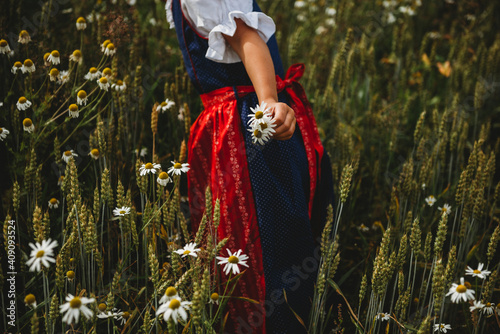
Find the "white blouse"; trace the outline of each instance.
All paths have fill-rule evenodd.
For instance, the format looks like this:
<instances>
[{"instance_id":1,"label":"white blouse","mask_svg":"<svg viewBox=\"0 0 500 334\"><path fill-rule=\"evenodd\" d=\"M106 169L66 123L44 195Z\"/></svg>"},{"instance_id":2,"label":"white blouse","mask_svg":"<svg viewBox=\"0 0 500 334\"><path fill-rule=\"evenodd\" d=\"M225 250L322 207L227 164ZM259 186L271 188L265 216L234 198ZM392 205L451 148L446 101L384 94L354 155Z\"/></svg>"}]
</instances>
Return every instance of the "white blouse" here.
<instances>
[{"instance_id":1,"label":"white blouse","mask_svg":"<svg viewBox=\"0 0 500 334\"><path fill-rule=\"evenodd\" d=\"M273 19L261 12L253 12L253 0L181 0L181 7L184 15L191 25L201 37L208 38L208 49L205 56L212 61L223 63L234 63L242 61L237 53L231 48L222 35L233 36L237 28L235 20L236 18L240 19L250 27L255 29L266 43L275 32L276 28ZM173 0L166 0L166 16L171 28L175 28L171 7Z\"/></svg>"}]
</instances>

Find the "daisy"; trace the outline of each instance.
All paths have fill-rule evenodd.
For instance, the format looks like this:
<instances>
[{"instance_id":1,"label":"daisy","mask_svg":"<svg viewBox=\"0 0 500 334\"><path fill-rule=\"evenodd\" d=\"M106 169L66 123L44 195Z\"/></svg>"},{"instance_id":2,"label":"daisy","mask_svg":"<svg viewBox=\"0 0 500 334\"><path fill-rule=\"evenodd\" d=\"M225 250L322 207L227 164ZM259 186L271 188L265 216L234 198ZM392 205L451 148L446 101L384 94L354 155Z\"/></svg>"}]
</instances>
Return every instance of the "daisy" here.
<instances>
[{"instance_id":1,"label":"daisy","mask_svg":"<svg viewBox=\"0 0 500 334\"><path fill-rule=\"evenodd\" d=\"M26 265L30 266L30 271L40 271L42 265L47 268L50 266L49 262L55 263L55 259L53 257L53 253L54 249L58 244L57 240L53 240L53 242L50 238L47 240L43 240L41 244L36 241L36 245L32 243L28 243L32 250L30 255L31 257L26 263Z\"/></svg>"},{"instance_id":2,"label":"daisy","mask_svg":"<svg viewBox=\"0 0 500 334\"><path fill-rule=\"evenodd\" d=\"M19 98L17 104L16 102L17 109L21 111L21 110L25 110L29 108L32 104L29 100L25 99L27 98L23 96Z\"/></svg>"},{"instance_id":3,"label":"daisy","mask_svg":"<svg viewBox=\"0 0 500 334\"><path fill-rule=\"evenodd\" d=\"M164 294L159 301L161 305L169 302L173 299L178 299L180 298L175 287L170 286L170 287L167 288Z\"/></svg>"},{"instance_id":4,"label":"daisy","mask_svg":"<svg viewBox=\"0 0 500 334\"><path fill-rule=\"evenodd\" d=\"M88 70L90 71L83 77L86 79L91 81L99 79L102 75L102 74L96 67L92 67Z\"/></svg>"},{"instance_id":5,"label":"daisy","mask_svg":"<svg viewBox=\"0 0 500 334\"><path fill-rule=\"evenodd\" d=\"M72 281L75 277L76 275L74 271L70 270L68 272L67 270L66 276L68 279L68 280Z\"/></svg>"},{"instance_id":6,"label":"daisy","mask_svg":"<svg viewBox=\"0 0 500 334\"><path fill-rule=\"evenodd\" d=\"M101 52L103 52L104 53L108 44L111 43L110 40L105 40L101 45Z\"/></svg>"},{"instance_id":7,"label":"daisy","mask_svg":"<svg viewBox=\"0 0 500 334\"><path fill-rule=\"evenodd\" d=\"M61 175L58 180L58 181L57 185L61 187L63 183L64 179L64 175Z\"/></svg>"},{"instance_id":8,"label":"daisy","mask_svg":"<svg viewBox=\"0 0 500 334\"><path fill-rule=\"evenodd\" d=\"M89 154L93 159L97 160L99 157L99 150L96 148L92 149L89 153Z\"/></svg>"},{"instance_id":9,"label":"daisy","mask_svg":"<svg viewBox=\"0 0 500 334\"><path fill-rule=\"evenodd\" d=\"M11 70L12 73L15 74L19 71L22 71L23 64L19 61L16 61L13 66Z\"/></svg>"},{"instance_id":10,"label":"daisy","mask_svg":"<svg viewBox=\"0 0 500 334\"><path fill-rule=\"evenodd\" d=\"M254 108L250 107L250 108L252 112L247 116L251 119L247 123L253 128L251 129L255 129L256 125L259 124L266 123L266 121L271 121L271 116L270 111L267 107L267 103L263 102L259 105L258 105Z\"/></svg>"},{"instance_id":11,"label":"daisy","mask_svg":"<svg viewBox=\"0 0 500 334\"><path fill-rule=\"evenodd\" d=\"M85 18L81 17L79 17L76 22L76 26L77 30L82 30L86 29L87 26Z\"/></svg>"},{"instance_id":12,"label":"daisy","mask_svg":"<svg viewBox=\"0 0 500 334\"><path fill-rule=\"evenodd\" d=\"M157 170L161 168L161 166L160 164L152 163L146 163L141 166L139 170L140 172L140 176L143 176L147 174L147 173L151 173L155 174Z\"/></svg>"},{"instance_id":13,"label":"daisy","mask_svg":"<svg viewBox=\"0 0 500 334\"><path fill-rule=\"evenodd\" d=\"M112 56L116 53L116 49L113 43L108 43L104 52L105 55L108 56Z\"/></svg>"},{"instance_id":14,"label":"daisy","mask_svg":"<svg viewBox=\"0 0 500 334\"><path fill-rule=\"evenodd\" d=\"M112 70L108 67L104 68L102 72L102 76L106 77L109 81L112 78L113 74Z\"/></svg>"},{"instance_id":15,"label":"daisy","mask_svg":"<svg viewBox=\"0 0 500 334\"><path fill-rule=\"evenodd\" d=\"M97 314L97 317L101 319L113 318L118 321L120 321L120 325L123 325L126 321L126 320L123 316L124 312L116 308L113 308L112 311L108 311L107 313L103 311L99 312L99 314ZM103 305L106 307L106 306L104 303Z\"/></svg>"},{"instance_id":16,"label":"daisy","mask_svg":"<svg viewBox=\"0 0 500 334\"><path fill-rule=\"evenodd\" d=\"M147 155L147 148L145 147L141 148L140 150L138 149L133 150L132 153L134 153L139 156L144 157Z\"/></svg>"},{"instance_id":17,"label":"daisy","mask_svg":"<svg viewBox=\"0 0 500 334\"><path fill-rule=\"evenodd\" d=\"M59 77L59 70L56 68L52 68L49 73L50 81L58 81Z\"/></svg>"},{"instance_id":18,"label":"daisy","mask_svg":"<svg viewBox=\"0 0 500 334\"><path fill-rule=\"evenodd\" d=\"M326 8L325 13L330 16L334 16L336 13L337 12L335 8L331 7L327 7L329 8Z\"/></svg>"},{"instance_id":19,"label":"daisy","mask_svg":"<svg viewBox=\"0 0 500 334\"><path fill-rule=\"evenodd\" d=\"M182 255L182 257L187 257L185 256L189 255L193 257L195 257L199 256L195 253L201 250L199 249L201 248L194 248L196 247L196 243L189 243L185 245L184 248L174 251L176 253L180 255Z\"/></svg>"},{"instance_id":20,"label":"daisy","mask_svg":"<svg viewBox=\"0 0 500 334\"><path fill-rule=\"evenodd\" d=\"M217 264L225 264L224 270L226 275L232 270L233 274L238 274L240 271L238 264L241 265L248 267L246 263L248 256L244 254L241 254L242 250L241 249L236 252L233 255L229 249L227 249L229 256L228 258L221 257L217 256L217 259L220 260Z\"/></svg>"},{"instance_id":21,"label":"daisy","mask_svg":"<svg viewBox=\"0 0 500 334\"><path fill-rule=\"evenodd\" d=\"M119 208L118 207L113 210L113 214L116 216L124 216L128 214L130 214L131 208L129 207L121 206L123 207Z\"/></svg>"},{"instance_id":22,"label":"daisy","mask_svg":"<svg viewBox=\"0 0 500 334\"><path fill-rule=\"evenodd\" d=\"M428 205L432 207L435 202L436 202L436 198L432 195L431 195L426 198L425 199L425 200Z\"/></svg>"},{"instance_id":23,"label":"daisy","mask_svg":"<svg viewBox=\"0 0 500 334\"><path fill-rule=\"evenodd\" d=\"M8 43L5 39L0 39L0 53L3 54L7 54L12 51L11 50L10 47Z\"/></svg>"},{"instance_id":24,"label":"daisy","mask_svg":"<svg viewBox=\"0 0 500 334\"><path fill-rule=\"evenodd\" d=\"M50 209L57 209L60 202L56 198L52 198L48 201L48 205Z\"/></svg>"},{"instance_id":25,"label":"daisy","mask_svg":"<svg viewBox=\"0 0 500 334\"><path fill-rule=\"evenodd\" d=\"M165 186L170 182L172 182L172 180L168 175L166 172L161 172L158 177L157 180L158 184L162 185L160 186Z\"/></svg>"},{"instance_id":26,"label":"daisy","mask_svg":"<svg viewBox=\"0 0 500 334\"><path fill-rule=\"evenodd\" d=\"M182 163L182 164L178 162L176 163L173 161L171 161L173 165L173 166L169 168L168 173L172 175L181 175L183 171L184 172L186 173L188 172L190 168L188 163Z\"/></svg>"},{"instance_id":27,"label":"daisy","mask_svg":"<svg viewBox=\"0 0 500 334\"><path fill-rule=\"evenodd\" d=\"M81 63L82 59L82 54L80 50L74 50L72 54L69 56L69 60L77 63Z\"/></svg>"},{"instance_id":28,"label":"daisy","mask_svg":"<svg viewBox=\"0 0 500 334\"><path fill-rule=\"evenodd\" d=\"M7 136L10 132L7 129L3 128L0 127L0 140L3 141Z\"/></svg>"},{"instance_id":29,"label":"daisy","mask_svg":"<svg viewBox=\"0 0 500 334\"><path fill-rule=\"evenodd\" d=\"M304 8L306 5L305 1L295 1L294 6L296 8Z\"/></svg>"},{"instance_id":30,"label":"daisy","mask_svg":"<svg viewBox=\"0 0 500 334\"><path fill-rule=\"evenodd\" d=\"M50 54L46 60L54 65L56 65L60 64L60 55L58 51L57 50L53 50Z\"/></svg>"},{"instance_id":31,"label":"daisy","mask_svg":"<svg viewBox=\"0 0 500 334\"><path fill-rule=\"evenodd\" d=\"M390 318L390 314L386 313L379 313L378 315L377 313L376 319L379 320L384 321L388 321Z\"/></svg>"},{"instance_id":32,"label":"daisy","mask_svg":"<svg viewBox=\"0 0 500 334\"><path fill-rule=\"evenodd\" d=\"M107 92L110 85L107 78L103 76L98 80L98 84L101 89Z\"/></svg>"},{"instance_id":33,"label":"daisy","mask_svg":"<svg viewBox=\"0 0 500 334\"><path fill-rule=\"evenodd\" d=\"M252 134L253 143L258 143L262 145L266 143L271 137L273 133L275 133L274 127L275 125L272 120L266 120L262 123L257 123L255 127L252 127L252 129L247 130L253 133Z\"/></svg>"},{"instance_id":34,"label":"daisy","mask_svg":"<svg viewBox=\"0 0 500 334\"><path fill-rule=\"evenodd\" d=\"M62 85L63 84L69 81L70 78L69 73L68 71L61 71L59 74L58 79L58 83Z\"/></svg>"},{"instance_id":35,"label":"daisy","mask_svg":"<svg viewBox=\"0 0 500 334\"><path fill-rule=\"evenodd\" d=\"M117 80L117 82L111 85L112 89L116 89L115 90L120 92L125 90L126 88L126 83L121 80Z\"/></svg>"},{"instance_id":36,"label":"daisy","mask_svg":"<svg viewBox=\"0 0 500 334\"><path fill-rule=\"evenodd\" d=\"M34 309L35 309L37 305L35 296L33 294L30 294L26 295L24 300L26 305L32 307Z\"/></svg>"},{"instance_id":37,"label":"daisy","mask_svg":"<svg viewBox=\"0 0 500 334\"><path fill-rule=\"evenodd\" d=\"M44 64L46 67L50 67L51 65L51 64L48 60L49 55L50 57L50 53L45 53L43 57L44 63Z\"/></svg>"},{"instance_id":38,"label":"daisy","mask_svg":"<svg viewBox=\"0 0 500 334\"><path fill-rule=\"evenodd\" d=\"M219 303L219 294L214 292L214 293L211 294L210 298L209 303L216 304L218 305Z\"/></svg>"},{"instance_id":39,"label":"daisy","mask_svg":"<svg viewBox=\"0 0 500 334\"><path fill-rule=\"evenodd\" d=\"M187 319L187 314L186 310L189 310L189 306L192 302L183 301L179 298L174 298L168 303L162 304L158 309L156 313L157 316L163 314L164 321L168 321L171 317L175 323L179 322L178 321L179 315L185 322Z\"/></svg>"},{"instance_id":40,"label":"daisy","mask_svg":"<svg viewBox=\"0 0 500 334\"><path fill-rule=\"evenodd\" d=\"M33 132L35 129L35 127L30 118L25 118L23 121L23 127L24 131L28 132L29 133Z\"/></svg>"},{"instance_id":41,"label":"daisy","mask_svg":"<svg viewBox=\"0 0 500 334\"><path fill-rule=\"evenodd\" d=\"M69 294L66 298L66 303L60 306L60 313L65 313L62 319L62 321L68 324L72 324L74 319L74 323L78 323L81 312L88 320L92 317L93 313L86 305L87 304L92 303L96 300L93 298L79 297Z\"/></svg>"},{"instance_id":42,"label":"daisy","mask_svg":"<svg viewBox=\"0 0 500 334\"><path fill-rule=\"evenodd\" d=\"M79 155L73 152L75 151L71 150L68 150L63 153L62 158L65 162L65 163L69 163L69 160L74 157L76 157Z\"/></svg>"},{"instance_id":43,"label":"daisy","mask_svg":"<svg viewBox=\"0 0 500 334\"><path fill-rule=\"evenodd\" d=\"M440 323L442 324L435 324L434 327L434 332L438 331L441 332L447 333L447 330L451 330L451 325L447 324L446 324Z\"/></svg>"},{"instance_id":44,"label":"daisy","mask_svg":"<svg viewBox=\"0 0 500 334\"><path fill-rule=\"evenodd\" d=\"M369 227L366 226L366 225L362 223L358 228L360 231L367 232L370 230Z\"/></svg>"},{"instance_id":45,"label":"daisy","mask_svg":"<svg viewBox=\"0 0 500 334\"><path fill-rule=\"evenodd\" d=\"M467 266L466 273L466 275L471 275L474 277L478 277L482 279L485 279L487 275L491 274L491 271L483 270L484 263L479 263L477 269L473 269L469 266Z\"/></svg>"},{"instance_id":46,"label":"daisy","mask_svg":"<svg viewBox=\"0 0 500 334\"><path fill-rule=\"evenodd\" d=\"M487 302L489 303L484 304L484 306L481 310L481 311L483 314L487 314L489 316L493 315L495 309L495 305L491 303Z\"/></svg>"},{"instance_id":47,"label":"daisy","mask_svg":"<svg viewBox=\"0 0 500 334\"><path fill-rule=\"evenodd\" d=\"M471 313L472 312L475 310L480 310L485 306L482 302L474 300L473 303L473 305L469 307Z\"/></svg>"},{"instance_id":48,"label":"daisy","mask_svg":"<svg viewBox=\"0 0 500 334\"><path fill-rule=\"evenodd\" d=\"M455 303L459 303L461 298L465 303L469 300L474 300L475 298L474 297L475 291L469 288L465 285L464 279L463 276L460 280L460 284L453 283L449 291L446 295L447 296L451 295L451 301Z\"/></svg>"},{"instance_id":49,"label":"daisy","mask_svg":"<svg viewBox=\"0 0 500 334\"><path fill-rule=\"evenodd\" d=\"M79 116L79 112L77 104L71 104L68 109L70 119L71 118L78 118Z\"/></svg>"},{"instance_id":50,"label":"daisy","mask_svg":"<svg viewBox=\"0 0 500 334\"><path fill-rule=\"evenodd\" d=\"M164 112L170 109L174 106L175 106L175 102L167 98L165 101L161 102L161 103L157 108L157 112L161 112L160 111Z\"/></svg>"},{"instance_id":51,"label":"daisy","mask_svg":"<svg viewBox=\"0 0 500 334\"><path fill-rule=\"evenodd\" d=\"M32 60L30 59L26 59L21 69L22 73L33 73L36 69L34 64Z\"/></svg>"},{"instance_id":52,"label":"daisy","mask_svg":"<svg viewBox=\"0 0 500 334\"><path fill-rule=\"evenodd\" d=\"M86 105L88 99L86 91L82 90L79 90L77 94L77 104L80 105Z\"/></svg>"},{"instance_id":53,"label":"daisy","mask_svg":"<svg viewBox=\"0 0 500 334\"><path fill-rule=\"evenodd\" d=\"M451 206L448 204L444 204L443 207L438 207L438 211L439 210L447 214L448 216L451 212Z\"/></svg>"},{"instance_id":54,"label":"daisy","mask_svg":"<svg viewBox=\"0 0 500 334\"><path fill-rule=\"evenodd\" d=\"M26 30L22 30L19 35L19 37L18 42L22 44L26 44L30 42L31 40L31 38L29 34Z\"/></svg>"}]
</instances>

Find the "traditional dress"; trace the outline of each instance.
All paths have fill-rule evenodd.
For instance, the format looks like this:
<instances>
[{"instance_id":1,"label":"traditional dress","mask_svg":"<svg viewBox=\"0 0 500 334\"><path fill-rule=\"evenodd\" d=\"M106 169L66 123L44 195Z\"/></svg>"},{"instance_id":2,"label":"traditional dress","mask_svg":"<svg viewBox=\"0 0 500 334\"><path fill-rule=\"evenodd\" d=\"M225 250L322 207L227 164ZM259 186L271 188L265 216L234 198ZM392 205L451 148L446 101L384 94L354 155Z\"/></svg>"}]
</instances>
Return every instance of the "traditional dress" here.
<instances>
[{"instance_id":1,"label":"traditional dress","mask_svg":"<svg viewBox=\"0 0 500 334\"><path fill-rule=\"evenodd\" d=\"M229 315L225 333L297 333L306 332L293 311L307 323L320 255L314 232L319 231L326 215L326 206L332 202L331 166L320 141L312 111L302 88L298 82L304 71L304 65L293 65L285 75L274 36L275 28L273 20L261 12L254 0L166 0L167 21L175 28L188 74L199 92L205 109L192 125L188 146L188 161L192 170L188 173L189 200L192 228L196 230L204 211L205 189L210 186L214 200L220 199L221 221L217 232L219 240L230 237L226 247L234 252L240 249L249 256L248 267L232 296L241 296L256 300L259 305L235 299L228 304ZM236 17L255 29L268 45L275 67L279 101L289 104L294 111L297 122L295 133L289 141L273 140L264 145L254 144L247 125L250 108L258 105L258 99L244 66L239 57L225 41L223 34L233 36L236 30Z\"/></svg>"}]
</instances>

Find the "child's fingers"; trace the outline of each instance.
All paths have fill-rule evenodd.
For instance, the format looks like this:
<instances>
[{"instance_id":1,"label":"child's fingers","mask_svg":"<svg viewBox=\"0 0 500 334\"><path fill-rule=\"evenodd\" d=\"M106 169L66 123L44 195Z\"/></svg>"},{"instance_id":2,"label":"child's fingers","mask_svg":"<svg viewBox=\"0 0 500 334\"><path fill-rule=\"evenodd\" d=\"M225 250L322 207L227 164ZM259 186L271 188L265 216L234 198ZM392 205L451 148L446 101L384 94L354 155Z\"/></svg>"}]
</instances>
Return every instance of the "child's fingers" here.
<instances>
[{"instance_id":1,"label":"child's fingers","mask_svg":"<svg viewBox=\"0 0 500 334\"><path fill-rule=\"evenodd\" d=\"M276 126L275 131L273 138L279 140L287 140L291 138L295 130L296 121L294 113L292 109L285 105L287 107L280 110L275 110L275 116L274 118Z\"/></svg>"}]
</instances>

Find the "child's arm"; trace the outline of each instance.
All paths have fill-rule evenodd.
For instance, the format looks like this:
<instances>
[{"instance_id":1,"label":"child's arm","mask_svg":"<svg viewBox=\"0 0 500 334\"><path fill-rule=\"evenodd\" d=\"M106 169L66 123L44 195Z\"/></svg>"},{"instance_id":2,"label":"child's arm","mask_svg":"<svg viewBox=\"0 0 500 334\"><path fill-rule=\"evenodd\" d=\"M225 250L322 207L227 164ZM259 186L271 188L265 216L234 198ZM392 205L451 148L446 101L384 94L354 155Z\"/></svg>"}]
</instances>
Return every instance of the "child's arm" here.
<instances>
[{"instance_id":1,"label":"child's arm","mask_svg":"<svg viewBox=\"0 0 500 334\"><path fill-rule=\"evenodd\" d=\"M237 27L234 36L230 36L224 35L225 39L240 57L251 80L260 103L266 102L273 114L276 125L275 132L273 138L280 140L286 140L291 138L294 132L296 120L293 110L287 104L278 102L274 65L268 48L266 44L259 35L257 31L249 27L240 19L236 19Z\"/></svg>"}]
</instances>

